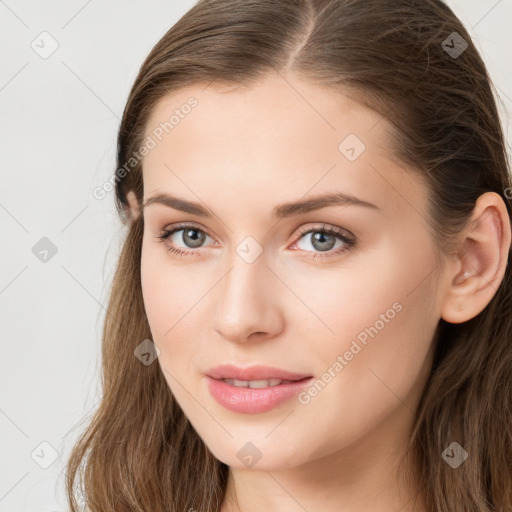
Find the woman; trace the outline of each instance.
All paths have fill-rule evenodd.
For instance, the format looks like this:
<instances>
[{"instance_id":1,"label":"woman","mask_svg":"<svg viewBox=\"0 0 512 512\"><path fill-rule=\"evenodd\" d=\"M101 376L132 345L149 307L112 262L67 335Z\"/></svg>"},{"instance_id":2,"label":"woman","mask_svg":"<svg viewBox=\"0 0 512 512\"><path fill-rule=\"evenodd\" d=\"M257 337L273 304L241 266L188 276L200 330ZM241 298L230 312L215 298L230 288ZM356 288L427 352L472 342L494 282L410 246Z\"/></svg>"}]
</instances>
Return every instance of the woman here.
<instances>
[{"instance_id":1,"label":"woman","mask_svg":"<svg viewBox=\"0 0 512 512\"><path fill-rule=\"evenodd\" d=\"M113 283L103 337L103 399L95 417L73 450L68 467L68 498L74 512L79 479L87 511L395 511L512 511L512 358L510 348L512 316L510 179L502 132L488 74L466 30L450 9L439 0L279 0L202 0L186 13L160 40L143 63L127 102L118 136L118 164L115 176L117 205L128 230Z\"/></svg>"}]
</instances>

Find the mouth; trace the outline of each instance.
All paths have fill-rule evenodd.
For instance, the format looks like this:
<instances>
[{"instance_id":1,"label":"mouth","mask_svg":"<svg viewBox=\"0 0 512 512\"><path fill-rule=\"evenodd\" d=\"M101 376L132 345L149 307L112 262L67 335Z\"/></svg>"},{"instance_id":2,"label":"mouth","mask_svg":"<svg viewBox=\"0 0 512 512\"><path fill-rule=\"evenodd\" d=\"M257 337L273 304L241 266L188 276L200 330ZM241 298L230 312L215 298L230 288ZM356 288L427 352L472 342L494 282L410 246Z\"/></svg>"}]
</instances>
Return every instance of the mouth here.
<instances>
[{"instance_id":1,"label":"mouth","mask_svg":"<svg viewBox=\"0 0 512 512\"><path fill-rule=\"evenodd\" d=\"M297 382L300 382L305 379L295 380L286 380L278 379L252 380L240 380L225 378L227 379L218 379L232 386L238 387L242 387L254 389L259 389L278 386L284 384L289 384Z\"/></svg>"},{"instance_id":2,"label":"mouth","mask_svg":"<svg viewBox=\"0 0 512 512\"><path fill-rule=\"evenodd\" d=\"M310 375L295 373L280 369L270 367L256 366L244 369L235 367L231 364L213 368L206 375L209 393L221 405L228 410L240 413L253 414L266 412L287 401L306 387L315 378Z\"/></svg>"}]
</instances>

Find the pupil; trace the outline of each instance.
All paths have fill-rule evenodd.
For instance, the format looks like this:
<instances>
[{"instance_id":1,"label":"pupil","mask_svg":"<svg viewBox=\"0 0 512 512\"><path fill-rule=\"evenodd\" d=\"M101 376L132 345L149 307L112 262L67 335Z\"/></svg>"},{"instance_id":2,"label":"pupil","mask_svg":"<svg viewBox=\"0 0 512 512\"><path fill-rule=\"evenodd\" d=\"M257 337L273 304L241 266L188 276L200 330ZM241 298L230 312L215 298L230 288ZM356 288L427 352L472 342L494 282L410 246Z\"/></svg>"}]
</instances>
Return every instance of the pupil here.
<instances>
[{"instance_id":1,"label":"pupil","mask_svg":"<svg viewBox=\"0 0 512 512\"><path fill-rule=\"evenodd\" d=\"M330 250L334 246L335 242L335 238L331 235L326 234L322 232L317 232L313 234L313 239L312 244L316 249L325 251L326 250ZM321 244L318 247L317 243ZM326 240L330 240L327 242L326 244Z\"/></svg>"},{"instance_id":2,"label":"pupil","mask_svg":"<svg viewBox=\"0 0 512 512\"><path fill-rule=\"evenodd\" d=\"M199 230L193 229L188 229L190 230L185 230L183 236L183 241L188 245L194 248L196 247L200 247L203 241L205 236L203 233L199 234ZM188 241L184 238L189 238L189 240ZM195 237L194 233L196 233Z\"/></svg>"}]
</instances>

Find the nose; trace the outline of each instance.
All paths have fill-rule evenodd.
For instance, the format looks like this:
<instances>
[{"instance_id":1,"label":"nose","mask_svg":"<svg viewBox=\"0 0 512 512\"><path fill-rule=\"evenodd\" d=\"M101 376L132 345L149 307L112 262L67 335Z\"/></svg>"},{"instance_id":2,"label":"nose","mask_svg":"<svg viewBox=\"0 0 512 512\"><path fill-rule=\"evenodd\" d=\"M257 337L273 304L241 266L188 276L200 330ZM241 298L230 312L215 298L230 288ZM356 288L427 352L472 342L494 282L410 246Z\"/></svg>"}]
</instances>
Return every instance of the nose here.
<instances>
[{"instance_id":1,"label":"nose","mask_svg":"<svg viewBox=\"0 0 512 512\"><path fill-rule=\"evenodd\" d=\"M225 340L237 343L243 343L275 337L283 329L284 321L282 312L279 302L279 294L277 289L280 283L274 274L267 266L267 262L262 255L250 264L245 261L235 253L230 270L219 285L219 297L215 317L215 329Z\"/></svg>"}]
</instances>

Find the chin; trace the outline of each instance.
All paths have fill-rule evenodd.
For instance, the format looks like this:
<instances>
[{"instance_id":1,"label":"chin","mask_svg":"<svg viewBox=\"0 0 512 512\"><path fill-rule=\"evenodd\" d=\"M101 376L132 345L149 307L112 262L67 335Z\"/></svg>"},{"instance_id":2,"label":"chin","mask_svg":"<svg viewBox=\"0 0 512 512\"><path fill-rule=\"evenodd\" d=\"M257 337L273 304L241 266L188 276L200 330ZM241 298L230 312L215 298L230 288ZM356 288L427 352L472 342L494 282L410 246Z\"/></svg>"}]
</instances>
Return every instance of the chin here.
<instances>
[{"instance_id":1,"label":"chin","mask_svg":"<svg viewBox=\"0 0 512 512\"><path fill-rule=\"evenodd\" d=\"M228 439L224 443L220 444L217 438L207 442L203 437L203 440L215 457L226 465L236 469L270 471L286 469L296 467L306 462L304 458L305 453L300 448L304 441L302 440L289 440L284 446L282 442L264 437L268 435L267 431L260 436L261 440L258 440L258 436L237 436L230 428L229 430L235 437Z\"/></svg>"}]
</instances>

